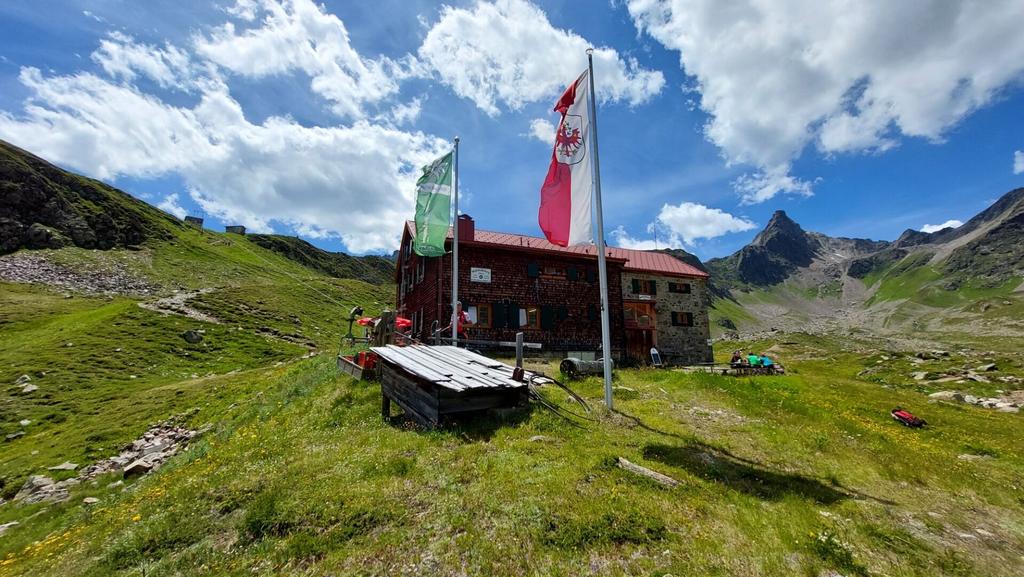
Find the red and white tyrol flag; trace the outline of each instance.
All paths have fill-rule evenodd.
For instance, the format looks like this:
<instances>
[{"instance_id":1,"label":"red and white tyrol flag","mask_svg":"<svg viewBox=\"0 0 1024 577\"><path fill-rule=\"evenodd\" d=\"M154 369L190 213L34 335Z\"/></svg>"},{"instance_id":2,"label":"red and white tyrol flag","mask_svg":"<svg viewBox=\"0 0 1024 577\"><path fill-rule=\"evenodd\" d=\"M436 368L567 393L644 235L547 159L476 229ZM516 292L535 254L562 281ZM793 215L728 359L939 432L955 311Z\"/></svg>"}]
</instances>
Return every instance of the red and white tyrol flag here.
<instances>
[{"instance_id":1,"label":"red and white tyrol flag","mask_svg":"<svg viewBox=\"0 0 1024 577\"><path fill-rule=\"evenodd\" d=\"M589 131L589 83L588 72L584 72L565 92L553 108L562 115L556 134L552 157L548 172L541 190L541 202L539 212L539 225L550 243L562 246L589 243L592 239L592 217L591 213L592 187L591 156L587 151Z\"/></svg>"}]
</instances>

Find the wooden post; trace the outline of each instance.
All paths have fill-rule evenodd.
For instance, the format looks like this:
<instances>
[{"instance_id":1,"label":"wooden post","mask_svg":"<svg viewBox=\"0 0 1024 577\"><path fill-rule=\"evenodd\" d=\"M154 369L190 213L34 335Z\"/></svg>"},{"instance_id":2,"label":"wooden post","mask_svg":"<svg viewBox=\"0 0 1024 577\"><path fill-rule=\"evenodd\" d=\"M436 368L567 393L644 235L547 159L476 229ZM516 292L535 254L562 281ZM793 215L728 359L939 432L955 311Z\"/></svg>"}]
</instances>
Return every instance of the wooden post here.
<instances>
[{"instance_id":1,"label":"wooden post","mask_svg":"<svg viewBox=\"0 0 1024 577\"><path fill-rule=\"evenodd\" d=\"M390 403L391 403L390 399L387 395L382 393L382 402L381 407L382 417L385 422L389 421L390 417L391 410Z\"/></svg>"},{"instance_id":2,"label":"wooden post","mask_svg":"<svg viewBox=\"0 0 1024 577\"><path fill-rule=\"evenodd\" d=\"M516 332L516 368L523 368L524 346L524 332Z\"/></svg>"}]
</instances>

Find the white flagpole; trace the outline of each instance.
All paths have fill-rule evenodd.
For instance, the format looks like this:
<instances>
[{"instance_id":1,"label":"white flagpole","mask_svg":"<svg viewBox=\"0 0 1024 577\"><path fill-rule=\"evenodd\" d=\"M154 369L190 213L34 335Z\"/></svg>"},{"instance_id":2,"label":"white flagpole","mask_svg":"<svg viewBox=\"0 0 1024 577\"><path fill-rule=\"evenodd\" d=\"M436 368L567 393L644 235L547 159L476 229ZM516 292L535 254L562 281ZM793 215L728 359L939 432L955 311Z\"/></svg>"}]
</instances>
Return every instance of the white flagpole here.
<instances>
[{"instance_id":1,"label":"white flagpole","mask_svg":"<svg viewBox=\"0 0 1024 577\"><path fill-rule=\"evenodd\" d=\"M457 347L458 329L457 307L458 299L458 218L459 214L458 209L458 181L459 159L458 155L460 138L457 135L454 139L453 170L453 199L454 207L453 230L453 246L452 257L453 261L452 270L452 299L451 303L452 309L452 345Z\"/></svg>"},{"instance_id":2,"label":"white flagpole","mask_svg":"<svg viewBox=\"0 0 1024 577\"><path fill-rule=\"evenodd\" d=\"M590 101L588 108L591 139L591 149L593 153L593 165L592 172L596 217L596 246L598 254L598 261L601 301L602 350L605 391L605 402L608 409L613 410L612 385L612 354L610 334L610 313L608 293L607 267L606 262L601 195L601 187L598 148L598 141L592 53L594 49L590 48L586 50L588 57L588 70Z\"/></svg>"}]
</instances>

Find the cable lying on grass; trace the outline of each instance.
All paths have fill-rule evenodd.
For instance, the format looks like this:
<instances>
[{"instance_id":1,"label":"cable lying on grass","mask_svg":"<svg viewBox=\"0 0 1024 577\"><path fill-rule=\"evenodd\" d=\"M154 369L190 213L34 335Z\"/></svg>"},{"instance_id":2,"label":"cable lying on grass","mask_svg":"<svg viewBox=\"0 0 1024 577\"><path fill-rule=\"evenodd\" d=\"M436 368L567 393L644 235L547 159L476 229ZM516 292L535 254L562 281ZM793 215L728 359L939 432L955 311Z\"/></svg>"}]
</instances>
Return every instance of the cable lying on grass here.
<instances>
[{"instance_id":1,"label":"cable lying on grass","mask_svg":"<svg viewBox=\"0 0 1024 577\"><path fill-rule=\"evenodd\" d=\"M533 380L540 378L547 378L560 388L567 392L573 400L580 404L588 414L593 412L586 400L562 383L555 379L548 377L542 373L539 373L530 378L528 385L529 394L530 398L536 401L555 414L561 417L574 426L583 428L570 417L591 421L595 420L588 416L579 414L562 408L547 400L540 392Z\"/></svg>"}]
</instances>

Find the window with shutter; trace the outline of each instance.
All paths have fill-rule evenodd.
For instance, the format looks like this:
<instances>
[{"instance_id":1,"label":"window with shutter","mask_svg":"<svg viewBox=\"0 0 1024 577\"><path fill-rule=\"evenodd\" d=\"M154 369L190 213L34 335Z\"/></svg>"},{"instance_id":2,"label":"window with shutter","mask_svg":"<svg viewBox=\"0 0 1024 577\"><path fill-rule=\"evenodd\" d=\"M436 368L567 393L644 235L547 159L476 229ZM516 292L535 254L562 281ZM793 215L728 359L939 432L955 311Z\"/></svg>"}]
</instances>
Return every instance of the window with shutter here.
<instances>
[{"instance_id":1,"label":"window with shutter","mask_svg":"<svg viewBox=\"0 0 1024 577\"><path fill-rule=\"evenodd\" d=\"M586 279L588 283L593 283L597 281L597 272L593 269L586 269Z\"/></svg>"},{"instance_id":2,"label":"window with shutter","mask_svg":"<svg viewBox=\"0 0 1024 577\"><path fill-rule=\"evenodd\" d=\"M596 305L590 304L587 308L587 317L589 321L594 321L598 320L599 316L599 310Z\"/></svg>"},{"instance_id":3,"label":"window with shutter","mask_svg":"<svg viewBox=\"0 0 1024 577\"><path fill-rule=\"evenodd\" d=\"M521 315L521 317L525 316L525 321L522 325L522 328L534 329L541 328L541 312L540 307L533 305L527 305L524 310L525 315Z\"/></svg>"},{"instance_id":4,"label":"window with shutter","mask_svg":"<svg viewBox=\"0 0 1024 577\"><path fill-rule=\"evenodd\" d=\"M476 326L483 328L491 328L492 316L491 305L485 304L477 305Z\"/></svg>"},{"instance_id":5,"label":"window with shutter","mask_svg":"<svg viewBox=\"0 0 1024 577\"><path fill-rule=\"evenodd\" d=\"M527 276L531 278L539 277L540 273L540 267L538 263L534 262L530 262L527 266Z\"/></svg>"},{"instance_id":6,"label":"window with shutter","mask_svg":"<svg viewBox=\"0 0 1024 577\"><path fill-rule=\"evenodd\" d=\"M673 326L690 327L694 326L693 323L693 312L681 312L673 311L671 317Z\"/></svg>"},{"instance_id":7,"label":"window with shutter","mask_svg":"<svg viewBox=\"0 0 1024 577\"><path fill-rule=\"evenodd\" d=\"M567 280L574 281L578 280L578 272L575 266L570 266L566 269L567 275Z\"/></svg>"},{"instance_id":8,"label":"window with shutter","mask_svg":"<svg viewBox=\"0 0 1024 577\"><path fill-rule=\"evenodd\" d=\"M636 294L647 295L652 295L656 294L656 281L652 280L638 279L632 279L632 292Z\"/></svg>"},{"instance_id":9,"label":"window with shutter","mask_svg":"<svg viewBox=\"0 0 1024 577\"><path fill-rule=\"evenodd\" d=\"M688 283L681 283L669 282L669 292L673 293L690 294L691 292L691 285Z\"/></svg>"}]
</instances>

